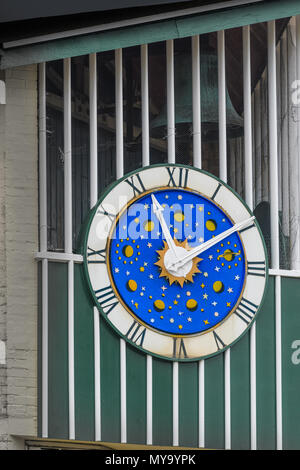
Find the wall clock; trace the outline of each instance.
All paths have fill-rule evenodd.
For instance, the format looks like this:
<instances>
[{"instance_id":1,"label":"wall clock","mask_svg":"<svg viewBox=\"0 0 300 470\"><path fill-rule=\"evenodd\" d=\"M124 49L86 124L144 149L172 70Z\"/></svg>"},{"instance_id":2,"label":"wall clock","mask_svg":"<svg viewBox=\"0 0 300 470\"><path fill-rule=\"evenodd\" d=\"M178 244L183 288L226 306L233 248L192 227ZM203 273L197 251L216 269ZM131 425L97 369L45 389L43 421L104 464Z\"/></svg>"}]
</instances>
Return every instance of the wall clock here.
<instances>
[{"instance_id":1,"label":"wall clock","mask_svg":"<svg viewBox=\"0 0 300 470\"><path fill-rule=\"evenodd\" d=\"M256 219L240 197L227 185L209 173L194 168L181 165L154 165L131 173L116 182L104 193L91 213L86 226L83 247L85 275L95 303L101 313L119 335L144 352L171 360L190 361L210 356L225 350L242 336L254 321L262 303L266 287L268 270L265 244Z\"/></svg>"}]
</instances>

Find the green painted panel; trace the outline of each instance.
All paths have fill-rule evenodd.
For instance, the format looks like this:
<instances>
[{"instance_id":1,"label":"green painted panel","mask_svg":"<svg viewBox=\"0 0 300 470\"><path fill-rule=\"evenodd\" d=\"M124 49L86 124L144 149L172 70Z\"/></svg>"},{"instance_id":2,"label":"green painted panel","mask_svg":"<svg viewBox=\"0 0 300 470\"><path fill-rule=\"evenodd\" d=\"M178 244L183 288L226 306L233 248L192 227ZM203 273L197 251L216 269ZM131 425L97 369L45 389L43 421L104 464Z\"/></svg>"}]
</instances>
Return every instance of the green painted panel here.
<instances>
[{"instance_id":1,"label":"green painted panel","mask_svg":"<svg viewBox=\"0 0 300 470\"><path fill-rule=\"evenodd\" d=\"M120 338L112 330L105 320L100 317L100 352L101 386L101 435L103 441L112 442L120 442L121 435L120 410Z\"/></svg>"},{"instance_id":2,"label":"green painted panel","mask_svg":"<svg viewBox=\"0 0 300 470\"><path fill-rule=\"evenodd\" d=\"M231 448L235 450L245 450L250 449L250 343L250 333L248 332L237 342L232 346L230 353L230 375L231 397Z\"/></svg>"},{"instance_id":3,"label":"green painted panel","mask_svg":"<svg viewBox=\"0 0 300 470\"><path fill-rule=\"evenodd\" d=\"M224 395L224 353L205 360L205 447L212 449L224 449L225 443L225 418Z\"/></svg>"},{"instance_id":4,"label":"green painted panel","mask_svg":"<svg viewBox=\"0 0 300 470\"><path fill-rule=\"evenodd\" d=\"M173 390L173 365L171 362L153 358L152 362L153 382L153 445L163 445L168 446L173 444L173 402L172 398Z\"/></svg>"},{"instance_id":5,"label":"green painted panel","mask_svg":"<svg viewBox=\"0 0 300 470\"><path fill-rule=\"evenodd\" d=\"M69 404L68 387L68 301L67 297L68 287L68 267L67 263L59 263L49 262L48 265L48 364L48 438L69 438L68 419L68 408Z\"/></svg>"},{"instance_id":6,"label":"green painted panel","mask_svg":"<svg viewBox=\"0 0 300 470\"><path fill-rule=\"evenodd\" d=\"M300 279L286 278L282 278L282 398L283 430L283 449L290 450L300 450L300 408L299 404L300 388L300 314L299 310L300 302Z\"/></svg>"},{"instance_id":7,"label":"green painted panel","mask_svg":"<svg viewBox=\"0 0 300 470\"><path fill-rule=\"evenodd\" d=\"M127 397L127 439L129 443L146 444L147 402L146 404L147 376L147 372L146 355L132 348L131 346L127 345L126 352L126 375Z\"/></svg>"},{"instance_id":8,"label":"green painted panel","mask_svg":"<svg viewBox=\"0 0 300 470\"><path fill-rule=\"evenodd\" d=\"M291 0L279 1L275 0L236 8L210 12L188 16L178 19L167 20L154 23L137 25L120 29L64 39L5 50L0 65L2 69L39 62L55 60L63 58L110 50L148 43L191 36L195 34L199 34L251 24L292 16L300 13L300 5L298 0Z\"/></svg>"},{"instance_id":9,"label":"green painted panel","mask_svg":"<svg viewBox=\"0 0 300 470\"><path fill-rule=\"evenodd\" d=\"M264 303L258 315L256 322L256 365L257 395L256 399L257 403L257 448L263 450L271 450L276 448L276 381L275 372L276 368L275 359L275 278L270 275Z\"/></svg>"},{"instance_id":10,"label":"green painted panel","mask_svg":"<svg viewBox=\"0 0 300 470\"><path fill-rule=\"evenodd\" d=\"M192 363L179 364L179 446L198 447L198 425L199 421L198 394L199 389L198 382L198 363L190 362Z\"/></svg>"},{"instance_id":11,"label":"green painted panel","mask_svg":"<svg viewBox=\"0 0 300 470\"><path fill-rule=\"evenodd\" d=\"M83 276L83 266L75 263L74 268L74 366L75 388L75 437L79 440L95 440L95 415L94 374L94 347L93 340L94 334L93 311L93 306L91 297L88 293Z\"/></svg>"}]
</instances>

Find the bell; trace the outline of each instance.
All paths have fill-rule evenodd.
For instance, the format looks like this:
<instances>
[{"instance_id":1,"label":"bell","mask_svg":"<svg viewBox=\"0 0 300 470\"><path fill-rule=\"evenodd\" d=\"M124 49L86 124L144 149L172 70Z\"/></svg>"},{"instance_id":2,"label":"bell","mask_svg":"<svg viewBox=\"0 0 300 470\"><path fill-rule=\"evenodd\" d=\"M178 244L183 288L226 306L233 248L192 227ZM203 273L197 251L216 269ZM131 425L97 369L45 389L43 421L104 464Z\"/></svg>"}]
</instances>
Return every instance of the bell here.
<instances>
[{"instance_id":1,"label":"bell","mask_svg":"<svg viewBox=\"0 0 300 470\"><path fill-rule=\"evenodd\" d=\"M206 141L214 141L218 139L219 118L218 103L218 63L217 56L211 49L201 54L200 65L201 123L202 139ZM192 129L193 114L192 101L192 69L191 58L185 54L181 53L175 56L174 70L175 82L175 113L176 137L181 137L191 135ZM243 135L243 120L236 111L233 106L227 88L226 90L226 112L227 134L228 138L238 137ZM151 137L161 138L167 136L167 108L165 104L161 113L150 122Z\"/></svg>"}]
</instances>

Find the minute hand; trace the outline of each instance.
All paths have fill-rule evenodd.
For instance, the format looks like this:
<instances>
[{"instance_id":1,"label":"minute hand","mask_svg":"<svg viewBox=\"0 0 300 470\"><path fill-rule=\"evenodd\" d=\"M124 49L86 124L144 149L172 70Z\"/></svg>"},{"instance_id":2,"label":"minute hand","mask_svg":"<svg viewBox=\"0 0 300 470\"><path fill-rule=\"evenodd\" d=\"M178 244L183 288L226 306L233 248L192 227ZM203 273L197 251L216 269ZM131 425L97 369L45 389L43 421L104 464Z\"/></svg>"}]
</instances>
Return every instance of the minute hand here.
<instances>
[{"instance_id":1,"label":"minute hand","mask_svg":"<svg viewBox=\"0 0 300 470\"><path fill-rule=\"evenodd\" d=\"M182 266L193 258L216 244L233 233L240 230L250 224L251 221L255 219L255 216L252 217L242 222L236 224L232 227L213 238L189 251L187 254L170 265L169 268L176 269Z\"/></svg>"}]
</instances>

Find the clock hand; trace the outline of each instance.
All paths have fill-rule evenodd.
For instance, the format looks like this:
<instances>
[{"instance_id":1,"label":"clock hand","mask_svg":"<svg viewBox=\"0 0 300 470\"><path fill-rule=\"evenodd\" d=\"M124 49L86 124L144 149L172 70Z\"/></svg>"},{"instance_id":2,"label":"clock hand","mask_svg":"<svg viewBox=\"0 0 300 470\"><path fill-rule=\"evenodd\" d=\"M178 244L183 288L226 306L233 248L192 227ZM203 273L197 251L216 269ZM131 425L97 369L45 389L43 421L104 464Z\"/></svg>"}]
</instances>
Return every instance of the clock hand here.
<instances>
[{"instance_id":1,"label":"clock hand","mask_svg":"<svg viewBox=\"0 0 300 470\"><path fill-rule=\"evenodd\" d=\"M204 251L213 246L219 242L233 233L240 230L248 225L251 221L255 219L255 216L252 217L234 225L234 226L213 238L189 251L185 256L174 262L167 267L170 269L177 269Z\"/></svg>"},{"instance_id":2,"label":"clock hand","mask_svg":"<svg viewBox=\"0 0 300 470\"><path fill-rule=\"evenodd\" d=\"M159 203L156 198L152 193L151 195L153 204L153 208L154 212L160 223L164 236L169 247L172 251L176 259L178 259L178 256L176 252L176 246L168 228L162 213L164 209Z\"/></svg>"}]
</instances>

